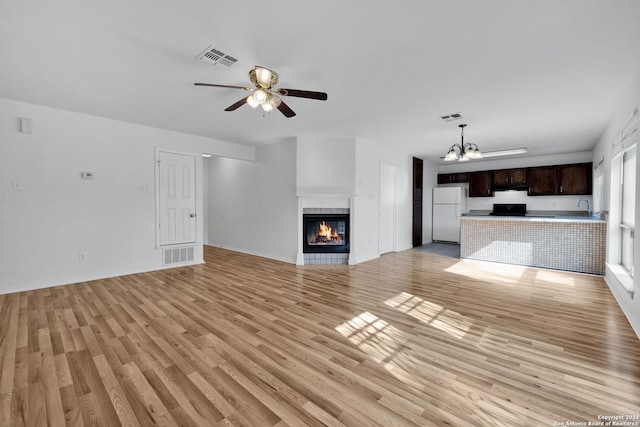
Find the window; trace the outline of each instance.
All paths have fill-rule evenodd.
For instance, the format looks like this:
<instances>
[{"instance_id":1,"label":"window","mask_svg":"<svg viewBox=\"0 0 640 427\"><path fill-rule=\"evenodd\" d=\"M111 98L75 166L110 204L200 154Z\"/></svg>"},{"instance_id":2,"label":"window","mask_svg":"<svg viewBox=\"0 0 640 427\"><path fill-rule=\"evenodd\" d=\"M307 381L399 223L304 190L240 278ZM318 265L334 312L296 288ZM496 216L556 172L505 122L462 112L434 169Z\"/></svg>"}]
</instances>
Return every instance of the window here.
<instances>
[{"instance_id":1,"label":"window","mask_svg":"<svg viewBox=\"0 0 640 427\"><path fill-rule=\"evenodd\" d=\"M634 273L633 258L635 215L636 174L636 173L636 145L633 146L622 154L620 185L621 204L620 211L621 212L619 225L621 234L620 263L629 273L633 277Z\"/></svg>"}]
</instances>

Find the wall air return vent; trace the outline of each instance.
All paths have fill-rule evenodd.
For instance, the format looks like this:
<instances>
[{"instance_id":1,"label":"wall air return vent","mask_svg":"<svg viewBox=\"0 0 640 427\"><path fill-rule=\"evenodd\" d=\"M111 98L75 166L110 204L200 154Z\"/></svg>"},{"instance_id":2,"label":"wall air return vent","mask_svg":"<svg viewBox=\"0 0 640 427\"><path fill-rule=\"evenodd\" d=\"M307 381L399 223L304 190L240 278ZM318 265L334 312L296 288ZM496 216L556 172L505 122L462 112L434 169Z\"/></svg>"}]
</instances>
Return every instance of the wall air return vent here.
<instances>
[{"instance_id":1,"label":"wall air return vent","mask_svg":"<svg viewBox=\"0 0 640 427\"><path fill-rule=\"evenodd\" d=\"M163 265L169 265L190 262L194 260L194 247L183 247L179 248L163 248Z\"/></svg>"},{"instance_id":2,"label":"wall air return vent","mask_svg":"<svg viewBox=\"0 0 640 427\"><path fill-rule=\"evenodd\" d=\"M202 61L215 66L219 65L228 68L230 67L238 61L237 59L219 50L212 47L212 45L210 45L200 53L196 58Z\"/></svg>"},{"instance_id":3,"label":"wall air return vent","mask_svg":"<svg viewBox=\"0 0 640 427\"><path fill-rule=\"evenodd\" d=\"M448 121L452 121L462 119L462 115L459 113L452 113L446 115L440 116L441 119L448 122Z\"/></svg>"}]
</instances>

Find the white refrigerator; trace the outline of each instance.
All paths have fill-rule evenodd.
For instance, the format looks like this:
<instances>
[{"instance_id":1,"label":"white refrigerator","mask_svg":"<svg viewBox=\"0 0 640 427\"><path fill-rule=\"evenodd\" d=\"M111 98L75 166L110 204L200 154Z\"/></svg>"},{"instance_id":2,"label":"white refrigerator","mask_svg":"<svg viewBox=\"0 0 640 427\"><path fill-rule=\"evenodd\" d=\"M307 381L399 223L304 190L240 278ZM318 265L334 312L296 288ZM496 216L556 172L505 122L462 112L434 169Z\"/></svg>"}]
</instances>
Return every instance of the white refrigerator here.
<instances>
[{"instance_id":1,"label":"white refrigerator","mask_svg":"<svg viewBox=\"0 0 640 427\"><path fill-rule=\"evenodd\" d=\"M438 187L433 189L432 241L460 242L460 215L465 212L466 204L466 200L465 189L462 187Z\"/></svg>"}]
</instances>

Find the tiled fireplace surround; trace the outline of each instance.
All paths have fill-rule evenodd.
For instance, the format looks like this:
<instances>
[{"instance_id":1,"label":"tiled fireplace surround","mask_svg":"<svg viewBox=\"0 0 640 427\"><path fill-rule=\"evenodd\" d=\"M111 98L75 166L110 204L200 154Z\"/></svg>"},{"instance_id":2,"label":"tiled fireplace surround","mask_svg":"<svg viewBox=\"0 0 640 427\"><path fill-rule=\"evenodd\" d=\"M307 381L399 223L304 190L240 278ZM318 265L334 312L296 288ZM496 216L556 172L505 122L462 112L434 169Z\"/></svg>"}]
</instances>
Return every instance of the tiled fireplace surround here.
<instances>
[{"instance_id":1,"label":"tiled fireplace surround","mask_svg":"<svg viewBox=\"0 0 640 427\"><path fill-rule=\"evenodd\" d=\"M296 260L296 265L310 265L314 264L329 265L336 265L355 264L354 245L354 222L353 195L317 194L309 195L298 195L298 252ZM350 214L350 220L349 229L350 237L350 253L303 253L303 214Z\"/></svg>"}]
</instances>

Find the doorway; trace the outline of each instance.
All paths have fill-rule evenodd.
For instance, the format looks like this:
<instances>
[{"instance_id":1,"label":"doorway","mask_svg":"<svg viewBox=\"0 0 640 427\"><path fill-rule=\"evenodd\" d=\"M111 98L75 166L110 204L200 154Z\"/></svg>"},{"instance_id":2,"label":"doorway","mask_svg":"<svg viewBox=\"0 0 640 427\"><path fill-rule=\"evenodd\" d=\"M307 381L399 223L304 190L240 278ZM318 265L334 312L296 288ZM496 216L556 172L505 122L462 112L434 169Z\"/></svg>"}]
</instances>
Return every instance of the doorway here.
<instances>
[{"instance_id":1,"label":"doorway","mask_svg":"<svg viewBox=\"0 0 640 427\"><path fill-rule=\"evenodd\" d=\"M379 183L379 255L396 251L396 238L397 184L397 166L388 163L380 162Z\"/></svg>"}]
</instances>

